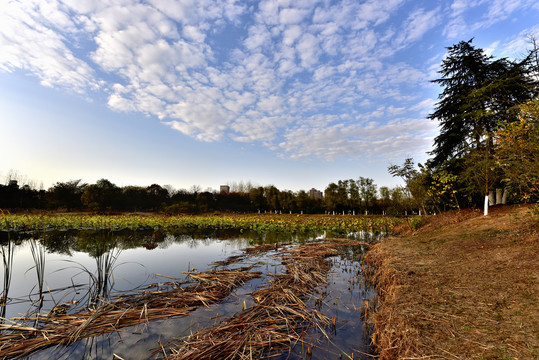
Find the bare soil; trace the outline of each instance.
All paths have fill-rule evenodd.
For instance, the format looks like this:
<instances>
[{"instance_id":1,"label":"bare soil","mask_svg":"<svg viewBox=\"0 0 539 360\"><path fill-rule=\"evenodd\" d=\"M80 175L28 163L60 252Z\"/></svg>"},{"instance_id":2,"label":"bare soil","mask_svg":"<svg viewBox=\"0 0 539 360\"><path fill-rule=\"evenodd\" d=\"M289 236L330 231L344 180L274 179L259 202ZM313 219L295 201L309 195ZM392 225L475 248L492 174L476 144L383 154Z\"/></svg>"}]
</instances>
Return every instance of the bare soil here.
<instances>
[{"instance_id":1,"label":"bare soil","mask_svg":"<svg viewBox=\"0 0 539 360\"><path fill-rule=\"evenodd\" d=\"M467 210L428 217L415 233L406 225L401 228L401 233L372 247L366 258L372 280L380 289L380 299L370 319L374 328L373 342L381 359L539 359L539 220L532 207L522 206L492 207L487 218L479 210Z\"/></svg>"}]
</instances>

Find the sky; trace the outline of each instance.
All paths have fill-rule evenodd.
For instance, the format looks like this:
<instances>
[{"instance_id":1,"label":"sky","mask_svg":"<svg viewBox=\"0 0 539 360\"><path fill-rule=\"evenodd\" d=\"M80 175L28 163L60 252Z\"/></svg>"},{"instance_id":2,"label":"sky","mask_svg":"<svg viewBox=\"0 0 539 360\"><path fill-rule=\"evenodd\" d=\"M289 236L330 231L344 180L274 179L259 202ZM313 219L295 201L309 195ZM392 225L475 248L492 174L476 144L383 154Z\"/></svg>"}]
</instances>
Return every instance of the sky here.
<instances>
[{"instance_id":1,"label":"sky","mask_svg":"<svg viewBox=\"0 0 539 360\"><path fill-rule=\"evenodd\" d=\"M300 0L224 1L206 0L113 0L91 1L69 0L0 0L0 183L13 174L46 189L58 182L80 179L91 184L104 177L119 186L160 184L186 190L195 185L203 189L218 189L221 184L244 181L263 186L271 184L282 190L323 189L333 181L371 177L378 186L395 186L401 182L387 173L388 166L402 163L409 157L424 163L438 132L438 122L427 119L434 107L441 89L433 82L448 46L474 38L473 44L495 57L522 58L531 46L526 37L532 33L539 37L539 1L526 0L356 0L334 1Z\"/></svg>"}]
</instances>

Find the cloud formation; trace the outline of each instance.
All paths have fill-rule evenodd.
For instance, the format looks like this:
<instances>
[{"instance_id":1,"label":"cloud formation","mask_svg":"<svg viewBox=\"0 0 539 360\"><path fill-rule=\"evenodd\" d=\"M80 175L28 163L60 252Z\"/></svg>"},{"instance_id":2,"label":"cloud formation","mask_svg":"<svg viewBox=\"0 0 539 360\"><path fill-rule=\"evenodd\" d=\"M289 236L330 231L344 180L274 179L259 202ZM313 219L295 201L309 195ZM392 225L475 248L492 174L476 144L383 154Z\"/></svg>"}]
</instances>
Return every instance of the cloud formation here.
<instances>
[{"instance_id":1,"label":"cloud formation","mask_svg":"<svg viewBox=\"0 0 539 360\"><path fill-rule=\"evenodd\" d=\"M330 160L340 157L370 156L407 149L407 153L422 152L427 149L436 130L435 124L423 119L425 106L432 106L433 100L425 96L432 64L427 61L416 63L400 59L400 52L411 49L435 28L452 38L465 33L465 29L490 26L518 9L531 7L534 2L525 0L467 1L455 0L443 6L434 4L429 8L408 4L403 0L319 1L262 0L254 3L234 0L151 0L143 2L132 0L106 0L89 2L74 0L11 0L0 16L0 71L26 71L38 77L43 85L64 88L82 94L105 92L108 97L108 106L117 111L139 112L155 116L173 129L202 141L218 141L259 142L285 156L293 158L314 157ZM478 7L485 8L484 17L472 21L468 19L469 10Z\"/></svg>"}]
</instances>

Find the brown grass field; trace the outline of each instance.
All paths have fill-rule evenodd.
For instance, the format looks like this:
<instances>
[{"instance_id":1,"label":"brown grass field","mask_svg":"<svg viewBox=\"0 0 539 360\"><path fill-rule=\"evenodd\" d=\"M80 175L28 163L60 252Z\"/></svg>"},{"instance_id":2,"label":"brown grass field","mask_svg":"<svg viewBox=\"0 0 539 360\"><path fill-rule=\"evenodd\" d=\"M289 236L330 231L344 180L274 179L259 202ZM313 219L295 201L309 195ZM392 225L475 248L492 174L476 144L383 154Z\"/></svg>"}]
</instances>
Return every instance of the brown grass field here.
<instances>
[{"instance_id":1,"label":"brown grass field","mask_svg":"<svg viewBox=\"0 0 539 360\"><path fill-rule=\"evenodd\" d=\"M413 232L404 224L399 234L375 245L367 255L367 263L371 276L370 280L379 287L380 298L375 311L370 320L374 328L373 342L381 359L539 359L539 220L530 207L522 206L491 207L489 216L485 217L479 211L467 210L428 217L417 231Z\"/></svg>"}]
</instances>

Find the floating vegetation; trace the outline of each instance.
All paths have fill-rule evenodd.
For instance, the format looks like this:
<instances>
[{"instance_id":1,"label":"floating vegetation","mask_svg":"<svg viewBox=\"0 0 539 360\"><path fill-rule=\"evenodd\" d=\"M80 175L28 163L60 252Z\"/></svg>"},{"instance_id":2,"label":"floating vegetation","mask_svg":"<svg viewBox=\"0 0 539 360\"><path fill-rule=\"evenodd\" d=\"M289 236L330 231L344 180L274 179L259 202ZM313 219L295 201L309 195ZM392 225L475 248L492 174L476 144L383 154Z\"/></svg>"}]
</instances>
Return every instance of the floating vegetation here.
<instances>
[{"instance_id":1,"label":"floating vegetation","mask_svg":"<svg viewBox=\"0 0 539 360\"><path fill-rule=\"evenodd\" d=\"M329 317L319 310L317 305L313 306L314 294L327 284L327 278L337 256L343 256L346 249L363 247L369 244L351 240L332 239L307 243L295 246L274 244L252 247L244 250L244 255L231 257L228 262L216 263L216 267L239 261L242 257L269 252L281 258L284 272L277 274L268 274L269 280L264 287L249 294L254 304L248 307L244 299L242 310L208 328L156 350L165 352L170 359L227 359L273 357L303 343L311 353L316 346L303 338L308 330L314 330L328 340L331 333L336 332L336 317ZM161 319L188 315L193 310L219 302L231 294L233 289L252 279L261 277L261 273L252 271L252 267L186 273L190 281L174 281L172 290L144 291L108 301L103 300L94 308L88 308L69 313L69 304L61 304L62 308L55 311L56 307L48 314L13 318L0 325L0 359L25 356L50 346L72 344L78 340L117 331L121 328Z\"/></svg>"},{"instance_id":2,"label":"floating vegetation","mask_svg":"<svg viewBox=\"0 0 539 360\"><path fill-rule=\"evenodd\" d=\"M8 302L8 295L11 283L12 270L13 264L14 247L14 243L9 239L6 245L0 245L0 253L2 254L3 274L3 284L2 291L0 295L0 324L2 324L4 320L6 311L6 307Z\"/></svg>"},{"instance_id":3,"label":"floating vegetation","mask_svg":"<svg viewBox=\"0 0 539 360\"><path fill-rule=\"evenodd\" d=\"M367 244L354 240L326 240L293 245L319 236L354 236L358 239L370 233L369 242L390 231L403 220L380 216L260 214L196 216L59 214L55 215L16 215L0 213L0 241L4 270L3 311L7 302L13 253L12 238L29 239L37 277L37 303L32 297L34 310L21 317L0 320L0 359L25 356L50 346L61 345L72 349L80 345L71 345L81 339L99 342L98 336L118 331L123 327L146 324L152 321L191 314L183 320L198 319L192 311L202 307L222 305L241 292L248 297L239 310L229 311L202 326L211 326L159 349L172 358L185 359L217 358L222 359L275 356L302 343L311 352L316 346L311 343L315 337L304 337L313 332L322 339L336 331L336 317L320 310L327 292L319 296L313 296L327 281L329 272L335 265L335 257L343 256L344 246L356 249ZM199 234L203 240L209 238L206 234L219 232L247 235L241 246L261 242L266 245L245 248L242 253L214 263L215 268L250 265L245 268L196 272L187 264L189 282L176 280L157 291L152 287L130 289L123 296L111 289L114 282L113 270L118 267L120 251L138 247L141 240L146 249L150 250L190 233ZM67 299L63 296L51 297L54 304L43 304L45 253L51 251L69 254L80 251L87 253L97 263L95 272L88 263L70 266L90 277L88 294ZM260 265L253 265L253 258L278 264L279 270L262 278L263 288L259 290L257 280L243 286L245 282L261 276ZM81 284L77 281L70 286L77 292ZM349 307L358 308L364 304L363 300ZM175 333L168 336L183 336L187 333Z\"/></svg>"},{"instance_id":4,"label":"floating vegetation","mask_svg":"<svg viewBox=\"0 0 539 360\"><path fill-rule=\"evenodd\" d=\"M302 342L303 334L308 328L316 328L325 338L328 330L336 326L336 318L331 319L317 310L306 305L304 296L313 294L316 288L326 283L326 277L332 263L326 258L340 254L339 247L348 244L359 246L359 242L349 242L340 240L305 244L285 251L282 257L286 270L284 274L275 275L265 288L256 291L251 294L256 304L213 327L193 334L177 345L169 347L170 355L167 359L183 360L212 359L246 359L259 358L264 354L271 358L273 354L281 354L284 349L293 347L297 342ZM313 349L308 345L308 351Z\"/></svg>"},{"instance_id":5,"label":"floating vegetation","mask_svg":"<svg viewBox=\"0 0 539 360\"><path fill-rule=\"evenodd\" d=\"M186 315L191 311L201 306L207 306L224 298L236 287L247 281L260 276L258 272L250 272L248 267L242 269L211 271L202 273L192 272L187 275L196 282L183 288L179 282L175 289L164 291L147 291L143 293L123 297L111 302L103 302L94 309L88 309L68 315L65 311L52 311L47 315L38 315L34 317L22 317L10 319L7 324L0 324L1 335L0 350L0 359L9 358L29 354L41 349L58 344L70 344L80 339L116 331L120 328L169 317ZM32 321L36 322L37 326L28 326L24 324Z\"/></svg>"},{"instance_id":6,"label":"floating vegetation","mask_svg":"<svg viewBox=\"0 0 539 360\"><path fill-rule=\"evenodd\" d=\"M37 293L38 299L33 302L36 306L36 313L39 313L43 305L44 298L43 293L45 278L45 251L44 247L39 244L34 238L30 242L30 247L33 259L34 259L37 283L36 285L37 289Z\"/></svg>"},{"instance_id":7,"label":"floating vegetation","mask_svg":"<svg viewBox=\"0 0 539 360\"><path fill-rule=\"evenodd\" d=\"M346 234L363 232L380 233L387 233L404 220L387 216L314 215L300 215L254 214L232 215L192 216L175 216L153 215L148 216L136 215L101 215L79 214L47 215L43 214L35 215L19 215L2 213L3 219L0 223L0 231L14 231L59 230L77 230L106 229L115 231L122 230L146 230L174 232L179 229L213 229L220 230L235 229L241 231L254 231L260 233L271 231L278 231L294 233L312 231L328 231L335 234Z\"/></svg>"}]
</instances>

